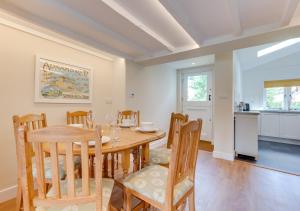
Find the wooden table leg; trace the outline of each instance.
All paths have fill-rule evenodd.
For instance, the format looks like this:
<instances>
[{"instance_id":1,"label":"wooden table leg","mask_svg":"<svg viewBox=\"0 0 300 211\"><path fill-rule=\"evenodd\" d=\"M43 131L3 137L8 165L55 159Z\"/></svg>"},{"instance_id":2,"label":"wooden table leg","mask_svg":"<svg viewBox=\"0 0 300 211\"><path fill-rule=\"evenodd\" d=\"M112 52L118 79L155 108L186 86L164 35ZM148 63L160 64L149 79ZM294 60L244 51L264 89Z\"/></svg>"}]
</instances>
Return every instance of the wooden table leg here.
<instances>
[{"instance_id":1,"label":"wooden table leg","mask_svg":"<svg viewBox=\"0 0 300 211\"><path fill-rule=\"evenodd\" d=\"M149 156L150 158L149 151L149 143L142 145L142 159L141 168L143 168L149 164Z\"/></svg>"},{"instance_id":2,"label":"wooden table leg","mask_svg":"<svg viewBox=\"0 0 300 211\"><path fill-rule=\"evenodd\" d=\"M105 154L103 158L103 176L104 178L108 178L108 154Z\"/></svg>"},{"instance_id":3,"label":"wooden table leg","mask_svg":"<svg viewBox=\"0 0 300 211\"><path fill-rule=\"evenodd\" d=\"M133 159L133 164L134 162L133 168L133 172L135 172L139 170L140 158L140 151L139 147L135 147L137 148L132 149Z\"/></svg>"},{"instance_id":4,"label":"wooden table leg","mask_svg":"<svg viewBox=\"0 0 300 211\"><path fill-rule=\"evenodd\" d=\"M122 153L122 164L123 174L123 178L125 178L128 174L130 166L130 149L126 149L128 150L124 150Z\"/></svg>"}]
</instances>

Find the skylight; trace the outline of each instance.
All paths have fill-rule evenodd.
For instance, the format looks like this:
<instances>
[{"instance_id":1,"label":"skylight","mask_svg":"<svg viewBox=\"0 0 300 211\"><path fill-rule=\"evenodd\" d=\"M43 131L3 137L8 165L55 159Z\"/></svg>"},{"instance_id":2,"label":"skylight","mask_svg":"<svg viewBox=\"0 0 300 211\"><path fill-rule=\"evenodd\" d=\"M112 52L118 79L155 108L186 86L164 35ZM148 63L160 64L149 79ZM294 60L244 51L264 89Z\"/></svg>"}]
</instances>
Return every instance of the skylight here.
<instances>
[{"instance_id":1,"label":"skylight","mask_svg":"<svg viewBox=\"0 0 300 211\"><path fill-rule=\"evenodd\" d=\"M296 44L300 42L300 38L295 38L287 40L284 41L267 48L261 50L257 52L257 56L258 58L269 54L277 51L290 46Z\"/></svg>"}]
</instances>

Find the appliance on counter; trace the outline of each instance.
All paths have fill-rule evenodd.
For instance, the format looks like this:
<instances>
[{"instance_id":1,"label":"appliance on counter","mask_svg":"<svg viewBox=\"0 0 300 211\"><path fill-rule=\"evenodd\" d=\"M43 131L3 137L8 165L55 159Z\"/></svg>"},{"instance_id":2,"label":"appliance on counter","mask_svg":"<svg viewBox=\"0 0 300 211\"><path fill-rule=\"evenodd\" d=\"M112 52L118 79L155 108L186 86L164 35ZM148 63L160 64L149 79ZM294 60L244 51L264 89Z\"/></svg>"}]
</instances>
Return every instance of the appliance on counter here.
<instances>
[{"instance_id":1,"label":"appliance on counter","mask_svg":"<svg viewBox=\"0 0 300 211\"><path fill-rule=\"evenodd\" d=\"M250 111L250 104L249 103L241 102L240 102L238 106L239 111Z\"/></svg>"},{"instance_id":2,"label":"appliance on counter","mask_svg":"<svg viewBox=\"0 0 300 211\"><path fill-rule=\"evenodd\" d=\"M235 152L236 156L240 155L244 155L252 157L256 160L257 160L258 154L258 120L259 112L252 112L254 111L248 112L242 111L240 112L235 112L235 120L234 124L235 128L235 132L234 137L235 141L234 146L235 144Z\"/></svg>"}]
</instances>

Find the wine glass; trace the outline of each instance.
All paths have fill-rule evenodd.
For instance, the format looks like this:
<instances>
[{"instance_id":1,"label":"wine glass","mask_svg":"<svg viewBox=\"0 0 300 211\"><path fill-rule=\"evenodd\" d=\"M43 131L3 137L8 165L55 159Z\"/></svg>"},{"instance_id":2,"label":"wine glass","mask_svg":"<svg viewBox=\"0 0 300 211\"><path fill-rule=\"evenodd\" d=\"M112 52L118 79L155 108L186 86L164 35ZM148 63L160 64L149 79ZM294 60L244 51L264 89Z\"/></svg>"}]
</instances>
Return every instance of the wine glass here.
<instances>
[{"instance_id":1,"label":"wine glass","mask_svg":"<svg viewBox=\"0 0 300 211\"><path fill-rule=\"evenodd\" d=\"M95 114L91 112L89 112L87 116L87 121L86 119L87 125L87 127L89 128L93 128L97 125L95 123L96 119Z\"/></svg>"}]
</instances>

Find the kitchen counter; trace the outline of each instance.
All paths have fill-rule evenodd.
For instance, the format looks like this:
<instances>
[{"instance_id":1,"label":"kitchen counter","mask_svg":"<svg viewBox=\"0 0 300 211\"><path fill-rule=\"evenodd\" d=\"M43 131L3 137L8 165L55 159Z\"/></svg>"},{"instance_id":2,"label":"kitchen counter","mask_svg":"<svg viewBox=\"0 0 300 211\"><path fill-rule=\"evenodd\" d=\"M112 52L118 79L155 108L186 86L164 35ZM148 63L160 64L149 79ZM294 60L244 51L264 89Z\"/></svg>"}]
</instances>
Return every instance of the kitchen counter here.
<instances>
[{"instance_id":1,"label":"kitchen counter","mask_svg":"<svg viewBox=\"0 0 300 211\"><path fill-rule=\"evenodd\" d=\"M260 110L256 112L265 113L287 113L296 114L300 114L300 111L299 110L295 111L297 110Z\"/></svg>"},{"instance_id":2,"label":"kitchen counter","mask_svg":"<svg viewBox=\"0 0 300 211\"><path fill-rule=\"evenodd\" d=\"M236 115L240 115L238 114L245 115L258 115L261 113L258 111L237 111L233 113Z\"/></svg>"}]
</instances>

